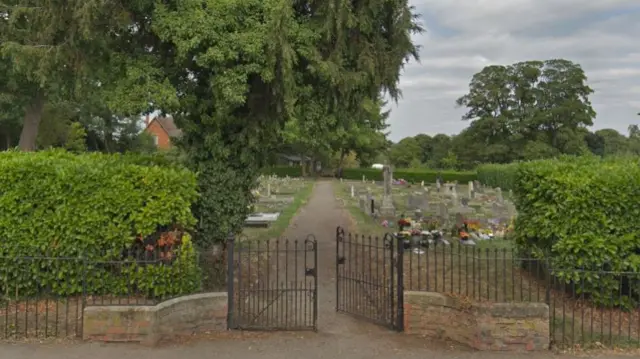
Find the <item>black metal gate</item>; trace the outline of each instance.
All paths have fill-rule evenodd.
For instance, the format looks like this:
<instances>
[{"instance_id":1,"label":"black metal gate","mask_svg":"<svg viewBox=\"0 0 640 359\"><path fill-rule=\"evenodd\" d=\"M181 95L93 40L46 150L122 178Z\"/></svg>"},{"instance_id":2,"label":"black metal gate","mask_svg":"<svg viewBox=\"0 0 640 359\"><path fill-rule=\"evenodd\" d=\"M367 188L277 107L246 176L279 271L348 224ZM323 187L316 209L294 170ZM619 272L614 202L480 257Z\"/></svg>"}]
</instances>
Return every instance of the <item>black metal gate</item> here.
<instances>
[{"instance_id":1,"label":"black metal gate","mask_svg":"<svg viewBox=\"0 0 640 359\"><path fill-rule=\"evenodd\" d=\"M317 242L314 235L310 235L304 240L231 240L228 246L228 287L229 298L228 307L228 325L230 329L257 330L317 330L317 297Z\"/></svg>"},{"instance_id":2,"label":"black metal gate","mask_svg":"<svg viewBox=\"0 0 640 359\"><path fill-rule=\"evenodd\" d=\"M403 255L402 241L398 241L388 233L382 238L347 233L339 226L336 231L336 243L337 311L345 313L400 331L404 330L404 308L402 259Z\"/></svg>"}]
</instances>

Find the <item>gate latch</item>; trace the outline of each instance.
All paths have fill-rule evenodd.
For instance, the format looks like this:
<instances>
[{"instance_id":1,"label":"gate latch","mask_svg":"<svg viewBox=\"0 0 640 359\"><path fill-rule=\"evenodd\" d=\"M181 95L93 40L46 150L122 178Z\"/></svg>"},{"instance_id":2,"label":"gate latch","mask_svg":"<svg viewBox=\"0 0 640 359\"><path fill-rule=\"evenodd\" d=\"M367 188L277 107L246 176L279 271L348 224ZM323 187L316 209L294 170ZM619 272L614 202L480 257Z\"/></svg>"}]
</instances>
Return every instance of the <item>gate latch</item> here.
<instances>
[{"instance_id":1,"label":"gate latch","mask_svg":"<svg viewBox=\"0 0 640 359\"><path fill-rule=\"evenodd\" d=\"M342 265L343 263L344 265L346 261L344 256L340 257L338 257L337 260L337 264Z\"/></svg>"},{"instance_id":2,"label":"gate latch","mask_svg":"<svg viewBox=\"0 0 640 359\"><path fill-rule=\"evenodd\" d=\"M314 268L305 268L305 276L316 276L316 269Z\"/></svg>"}]
</instances>

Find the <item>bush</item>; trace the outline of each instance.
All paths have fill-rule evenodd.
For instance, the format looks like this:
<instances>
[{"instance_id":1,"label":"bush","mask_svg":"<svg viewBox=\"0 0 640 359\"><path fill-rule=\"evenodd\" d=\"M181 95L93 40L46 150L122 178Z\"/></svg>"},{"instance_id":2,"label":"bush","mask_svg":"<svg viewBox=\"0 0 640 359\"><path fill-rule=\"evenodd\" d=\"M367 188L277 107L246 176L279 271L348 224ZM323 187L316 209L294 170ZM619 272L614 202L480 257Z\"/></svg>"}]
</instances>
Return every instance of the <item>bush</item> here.
<instances>
[{"instance_id":1,"label":"bush","mask_svg":"<svg viewBox=\"0 0 640 359\"><path fill-rule=\"evenodd\" d=\"M34 295L44 288L55 295L66 296L82 293L83 282L87 293L106 294L125 294L135 288L154 295L176 295L193 289L192 283L198 275L193 266L197 258L188 238L183 238L183 233L196 223L190 209L197 196L195 175L187 170L155 166L142 166L133 164L119 155L88 154L75 155L62 151L47 151L38 153L0 152L0 286L5 295L18 296ZM129 253L135 253L136 248L144 252L149 248L161 254L163 260L141 264ZM58 258L49 260L40 258Z\"/></svg>"},{"instance_id":2,"label":"bush","mask_svg":"<svg viewBox=\"0 0 640 359\"><path fill-rule=\"evenodd\" d=\"M132 152L121 155L122 160L132 164L143 166L155 166L185 169L185 160L179 150L175 149L154 152L152 153L136 153ZM113 156L118 156L117 154Z\"/></svg>"},{"instance_id":3,"label":"bush","mask_svg":"<svg viewBox=\"0 0 640 359\"><path fill-rule=\"evenodd\" d=\"M481 183L490 187L496 188L498 187L504 190L513 190L517 169L520 163L511 163L509 164L488 164L480 165L477 169L477 173L478 179Z\"/></svg>"},{"instance_id":4,"label":"bush","mask_svg":"<svg viewBox=\"0 0 640 359\"><path fill-rule=\"evenodd\" d=\"M262 175L272 176L274 175L278 177L287 177L285 176L294 177L302 177L302 168L299 166L276 166L274 167L269 167L262 170Z\"/></svg>"},{"instance_id":5,"label":"bush","mask_svg":"<svg viewBox=\"0 0 640 359\"><path fill-rule=\"evenodd\" d=\"M412 183L417 183L424 181L427 183L435 183L438 175L440 174L444 182L450 182L457 181L463 184L478 179L475 172L440 171L417 169L398 169L393 172L394 179L403 179ZM356 180L361 180L364 174L367 180L383 181L383 171L378 169L366 168L357 168L353 169L344 169L343 174L343 179Z\"/></svg>"},{"instance_id":6,"label":"bush","mask_svg":"<svg viewBox=\"0 0 640 359\"><path fill-rule=\"evenodd\" d=\"M592 157L580 157L522 163L517 169L514 191L518 215L515 228L516 241L520 249L550 262L556 276L568 283L576 283L576 290L590 297L596 303L601 305L631 307L640 292L638 286L626 285L627 289L620 288L626 279L618 275L607 275L601 271L637 273L640 269L640 223L638 219L640 208L636 205L640 200L640 167L637 160L627 159L603 160ZM621 290L627 294L621 298Z\"/></svg>"}]
</instances>

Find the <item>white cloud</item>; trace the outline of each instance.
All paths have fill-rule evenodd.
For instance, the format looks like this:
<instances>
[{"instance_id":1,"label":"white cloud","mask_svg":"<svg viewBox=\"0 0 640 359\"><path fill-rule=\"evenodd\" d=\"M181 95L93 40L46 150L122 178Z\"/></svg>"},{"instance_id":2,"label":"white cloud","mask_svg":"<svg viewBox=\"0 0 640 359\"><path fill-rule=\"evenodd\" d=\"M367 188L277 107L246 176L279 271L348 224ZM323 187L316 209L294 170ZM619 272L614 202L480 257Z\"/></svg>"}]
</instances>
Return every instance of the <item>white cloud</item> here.
<instances>
[{"instance_id":1,"label":"white cloud","mask_svg":"<svg viewBox=\"0 0 640 359\"><path fill-rule=\"evenodd\" d=\"M485 66L493 64L508 64L520 61L566 58L582 65L595 92L591 99L598 114L594 128L607 127L625 131L629 124L640 121L636 113L640 112L640 53L637 46L640 35L640 24L637 20L640 10L639 0L604 0L598 1L552 0L413 0L412 3L423 16L423 22L429 32L415 37L417 43L422 45L421 62L408 64L399 84L404 94L397 106L393 105L390 121L393 141L420 133L457 133L468 124L460 120L464 110L455 107L455 99L465 93L471 76Z\"/></svg>"}]
</instances>

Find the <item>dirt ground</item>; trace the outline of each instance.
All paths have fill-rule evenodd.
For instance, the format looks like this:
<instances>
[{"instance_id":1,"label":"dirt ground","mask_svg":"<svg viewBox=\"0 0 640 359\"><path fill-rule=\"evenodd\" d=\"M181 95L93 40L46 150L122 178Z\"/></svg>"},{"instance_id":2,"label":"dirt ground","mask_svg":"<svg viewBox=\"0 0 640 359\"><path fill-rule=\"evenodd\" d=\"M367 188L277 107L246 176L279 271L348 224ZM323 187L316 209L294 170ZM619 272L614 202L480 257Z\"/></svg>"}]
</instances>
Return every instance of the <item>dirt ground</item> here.
<instances>
[{"instance_id":1,"label":"dirt ground","mask_svg":"<svg viewBox=\"0 0 640 359\"><path fill-rule=\"evenodd\" d=\"M25 359L29 358L48 359L105 359L120 358L186 359L207 358L278 359L351 358L437 358L441 359L468 358L531 358L538 359L559 357L555 354L541 353L519 355L498 353L476 352L449 343L435 342L396 333L375 325L364 322L336 312L335 259L335 230L338 225L348 227L350 217L335 198L330 181L320 181L316 186L308 203L294 218L285 236L289 238L305 238L313 232L318 242L318 271L319 299L318 332L272 333L236 332L210 337L201 337L177 344L167 345L157 348L148 348L137 345L124 345L89 343L29 343L1 344L0 349L0 359ZM601 353L592 356L603 358L628 357ZM563 359L574 356L562 355Z\"/></svg>"}]
</instances>

